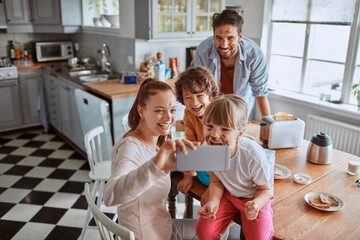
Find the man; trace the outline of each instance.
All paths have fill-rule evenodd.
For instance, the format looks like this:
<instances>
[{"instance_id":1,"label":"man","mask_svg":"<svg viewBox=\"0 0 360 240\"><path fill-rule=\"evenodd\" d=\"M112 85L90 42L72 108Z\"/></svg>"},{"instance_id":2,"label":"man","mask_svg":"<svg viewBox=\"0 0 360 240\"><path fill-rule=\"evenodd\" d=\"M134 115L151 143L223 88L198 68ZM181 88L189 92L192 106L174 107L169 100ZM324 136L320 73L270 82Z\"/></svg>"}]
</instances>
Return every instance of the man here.
<instances>
[{"instance_id":1,"label":"man","mask_svg":"<svg viewBox=\"0 0 360 240\"><path fill-rule=\"evenodd\" d=\"M214 36L206 39L200 43L196 50L194 64L207 67L213 74L221 90L224 94L231 93L235 94L243 98L247 102L250 113L253 108L254 104L254 95L261 114L263 116L271 115L270 108L267 96L268 92L267 85L268 77L265 59L261 50L256 43L249 39L244 37L242 31L243 19L236 11L230 10L224 10L220 13L213 14L213 25Z\"/></svg>"}]
</instances>

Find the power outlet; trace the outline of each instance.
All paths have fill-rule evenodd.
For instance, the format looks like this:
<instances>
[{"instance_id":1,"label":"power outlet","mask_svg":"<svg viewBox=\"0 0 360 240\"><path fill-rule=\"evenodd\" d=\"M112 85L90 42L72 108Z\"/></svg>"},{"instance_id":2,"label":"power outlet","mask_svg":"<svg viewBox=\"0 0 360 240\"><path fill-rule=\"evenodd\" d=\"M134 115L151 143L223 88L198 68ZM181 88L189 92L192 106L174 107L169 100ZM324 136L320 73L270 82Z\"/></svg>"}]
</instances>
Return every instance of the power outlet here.
<instances>
[{"instance_id":1,"label":"power outlet","mask_svg":"<svg viewBox=\"0 0 360 240\"><path fill-rule=\"evenodd\" d=\"M133 65L133 56L127 56L127 61L129 65Z\"/></svg>"}]
</instances>

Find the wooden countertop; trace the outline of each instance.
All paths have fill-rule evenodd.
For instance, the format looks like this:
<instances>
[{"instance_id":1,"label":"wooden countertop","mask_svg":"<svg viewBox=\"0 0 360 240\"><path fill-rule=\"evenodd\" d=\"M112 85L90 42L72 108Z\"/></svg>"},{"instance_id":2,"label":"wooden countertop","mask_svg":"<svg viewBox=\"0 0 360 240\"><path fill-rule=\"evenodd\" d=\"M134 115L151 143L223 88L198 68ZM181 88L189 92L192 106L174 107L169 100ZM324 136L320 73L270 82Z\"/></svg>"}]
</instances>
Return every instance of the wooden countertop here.
<instances>
[{"instance_id":1,"label":"wooden countertop","mask_svg":"<svg viewBox=\"0 0 360 240\"><path fill-rule=\"evenodd\" d=\"M45 66L49 66L57 64L67 63L67 61L54 61L50 62L40 62L32 64L34 65L24 66L16 66L18 70L24 70L39 69Z\"/></svg>"},{"instance_id":2,"label":"wooden countertop","mask_svg":"<svg viewBox=\"0 0 360 240\"><path fill-rule=\"evenodd\" d=\"M102 96L112 100L115 99L136 96L139 88L141 84L126 84L120 83L120 79L115 79L113 80L105 81L101 82L87 83L83 84L85 88ZM169 85L173 87L176 80L177 79L167 79L166 81Z\"/></svg>"}]
</instances>

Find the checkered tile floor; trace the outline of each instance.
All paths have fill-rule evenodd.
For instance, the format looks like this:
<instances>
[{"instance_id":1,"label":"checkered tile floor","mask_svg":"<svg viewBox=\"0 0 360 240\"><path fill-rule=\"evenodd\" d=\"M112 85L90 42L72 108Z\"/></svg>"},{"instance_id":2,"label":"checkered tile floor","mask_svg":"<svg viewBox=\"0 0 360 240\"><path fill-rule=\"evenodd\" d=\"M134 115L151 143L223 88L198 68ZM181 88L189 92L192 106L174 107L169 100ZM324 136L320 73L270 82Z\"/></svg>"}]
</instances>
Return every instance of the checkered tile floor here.
<instances>
[{"instance_id":1,"label":"checkered tile floor","mask_svg":"<svg viewBox=\"0 0 360 240\"><path fill-rule=\"evenodd\" d=\"M41 129L8 135L0 134L0 239L24 239L29 240L50 239L77 239L81 232L82 226L85 220L87 205L83 194L84 182L89 182L89 166L87 160L54 134L44 133ZM85 239L101 239L96 229L89 229L85 235ZM92 220L91 225L95 225Z\"/></svg>"}]
</instances>

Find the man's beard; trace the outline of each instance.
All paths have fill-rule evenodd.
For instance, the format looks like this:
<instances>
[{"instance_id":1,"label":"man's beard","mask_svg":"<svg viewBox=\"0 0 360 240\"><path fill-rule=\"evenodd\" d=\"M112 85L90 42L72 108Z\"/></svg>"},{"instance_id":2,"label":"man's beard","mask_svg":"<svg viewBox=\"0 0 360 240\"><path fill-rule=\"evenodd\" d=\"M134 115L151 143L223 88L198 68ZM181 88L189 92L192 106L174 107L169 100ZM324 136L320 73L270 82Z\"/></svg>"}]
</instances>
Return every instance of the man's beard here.
<instances>
[{"instance_id":1,"label":"man's beard","mask_svg":"<svg viewBox=\"0 0 360 240\"><path fill-rule=\"evenodd\" d=\"M221 58L225 59L229 59L234 56L237 52L237 49L233 50L230 54L231 55L223 56L220 50L218 49L220 48L215 49L217 50ZM230 50L231 52L231 49Z\"/></svg>"}]
</instances>

